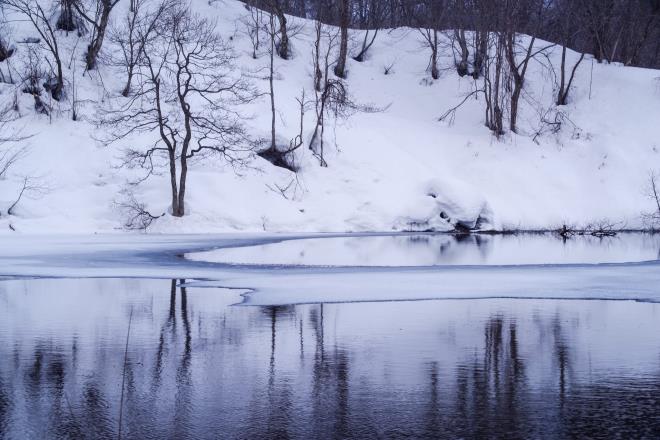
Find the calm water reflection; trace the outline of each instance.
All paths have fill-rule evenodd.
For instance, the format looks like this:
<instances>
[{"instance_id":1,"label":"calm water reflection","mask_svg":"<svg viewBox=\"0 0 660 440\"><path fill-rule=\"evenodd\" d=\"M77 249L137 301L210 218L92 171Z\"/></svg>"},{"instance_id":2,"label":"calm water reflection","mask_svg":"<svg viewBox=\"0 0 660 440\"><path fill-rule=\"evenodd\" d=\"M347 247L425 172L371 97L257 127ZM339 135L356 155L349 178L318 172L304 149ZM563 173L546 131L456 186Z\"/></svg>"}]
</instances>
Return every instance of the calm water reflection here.
<instances>
[{"instance_id":1,"label":"calm water reflection","mask_svg":"<svg viewBox=\"0 0 660 440\"><path fill-rule=\"evenodd\" d=\"M175 280L86 279L77 280L0 281L0 438L116 438L118 434L122 380L125 372L122 438L470 438L474 437L529 438L591 437L652 438L660 437L660 304L614 301L516 300L510 299L364 303L261 307L230 306L240 298L226 289L180 288ZM126 361L124 357L129 319L131 324Z\"/></svg>"},{"instance_id":2,"label":"calm water reflection","mask_svg":"<svg viewBox=\"0 0 660 440\"><path fill-rule=\"evenodd\" d=\"M555 234L540 234L498 235L402 234L379 236L349 236L296 239L251 246L227 248L188 254L187 258L194 260L238 264L349 266L420 266L443 265L489 265L615 263L645 261L660 259L660 234L622 233L612 237L574 236L569 239L563 239Z\"/></svg>"}]
</instances>

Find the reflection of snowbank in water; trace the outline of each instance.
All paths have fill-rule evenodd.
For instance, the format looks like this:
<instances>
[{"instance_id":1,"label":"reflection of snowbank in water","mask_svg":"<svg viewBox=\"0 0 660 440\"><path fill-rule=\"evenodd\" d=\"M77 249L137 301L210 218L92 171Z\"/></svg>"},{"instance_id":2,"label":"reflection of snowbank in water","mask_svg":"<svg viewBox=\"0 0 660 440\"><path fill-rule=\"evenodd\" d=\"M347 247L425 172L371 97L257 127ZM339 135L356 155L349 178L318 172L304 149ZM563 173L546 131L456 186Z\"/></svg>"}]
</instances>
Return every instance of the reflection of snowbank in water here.
<instances>
[{"instance_id":1,"label":"reflection of snowbank in water","mask_svg":"<svg viewBox=\"0 0 660 440\"><path fill-rule=\"evenodd\" d=\"M614 263L646 261L658 259L660 248L660 235L638 234L621 234L615 237L599 238L588 236L575 237L565 242L551 234L535 234L494 236L486 235L467 235L463 236L418 234L420 235L366 236L297 239L246 247L226 248L204 252L187 254L186 258L197 261L243 264L300 265L329 266L419 266L442 265L510 265L533 264L581 264Z\"/></svg>"}]
</instances>

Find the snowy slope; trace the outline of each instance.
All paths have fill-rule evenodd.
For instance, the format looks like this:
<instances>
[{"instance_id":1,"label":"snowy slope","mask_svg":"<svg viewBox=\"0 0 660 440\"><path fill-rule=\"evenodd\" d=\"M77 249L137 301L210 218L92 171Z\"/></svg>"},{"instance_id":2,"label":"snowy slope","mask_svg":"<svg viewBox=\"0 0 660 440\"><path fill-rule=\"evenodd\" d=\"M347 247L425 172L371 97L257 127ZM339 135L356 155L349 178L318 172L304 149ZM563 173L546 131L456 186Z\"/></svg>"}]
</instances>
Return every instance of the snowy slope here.
<instances>
[{"instance_id":1,"label":"snowy slope","mask_svg":"<svg viewBox=\"0 0 660 440\"><path fill-rule=\"evenodd\" d=\"M238 175L220 162L195 164L189 176L187 207L189 214L180 219L165 215L149 229L156 232L279 231L377 231L420 229L446 230L454 227L443 218L469 226L499 229L544 229L566 224L582 226L605 219L627 228L643 227L640 214L653 208L644 191L650 170L660 170L660 71L593 63L588 58L578 71L570 105L563 109L575 125L565 124L560 134L547 133L532 141L541 114L552 107L552 83L548 73L538 64L531 65L520 119L521 133L496 140L483 125L482 103L470 100L458 111L452 125L437 118L456 103L473 87L472 80L461 78L449 67L440 79L429 84L428 53L415 29L397 29L380 33L365 62L348 61L348 87L355 101L383 108L384 112L356 114L329 129L331 141L336 135L337 148L327 148L329 168L322 168L306 148L298 150L298 183L291 186L285 198L275 188L288 186L295 175L258 157ZM106 128L93 125L96 104L108 99L116 99L123 84L123 73L109 66L80 78L83 40L72 34L61 37L67 60L72 59L67 72L70 81L77 63L77 93L82 100L83 121L70 121L69 104L64 102L52 119L34 113L31 96L19 95L20 119L14 125L29 135L30 152L0 186L0 207L12 200L22 175L38 175L45 188L38 196L23 200L12 217L0 217L0 233L10 232L9 225L19 232L91 233L117 230L123 218L113 204L132 172L117 168L123 145L101 146L97 140ZM290 61L277 60L276 100L279 112L276 130L284 143L295 136L298 128L297 98L303 87L312 94L311 65L312 23L292 17L291 22L303 27L292 39L294 55ZM210 5L196 0L192 6L203 14L217 17L219 33L233 40L241 68L265 92L269 85L261 70L269 60L265 52L256 61L250 56L251 46L240 19L247 13L240 2L225 0ZM151 178L135 192L154 214L167 211L170 198L166 175ZM254 135L269 136L270 116L267 95L245 111L252 116L246 123ZM35 34L26 23L13 24L15 41ZM0 84L0 99L12 100L14 86ZM305 136L311 135L313 109L307 111ZM393 74L383 75L383 66L394 61ZM445 56L440 64L451 67L451 57ZM360 39L360 31L351 32L355 45ZM557 60L558 48L550 57Z\"/></svg>"}]
</instances>

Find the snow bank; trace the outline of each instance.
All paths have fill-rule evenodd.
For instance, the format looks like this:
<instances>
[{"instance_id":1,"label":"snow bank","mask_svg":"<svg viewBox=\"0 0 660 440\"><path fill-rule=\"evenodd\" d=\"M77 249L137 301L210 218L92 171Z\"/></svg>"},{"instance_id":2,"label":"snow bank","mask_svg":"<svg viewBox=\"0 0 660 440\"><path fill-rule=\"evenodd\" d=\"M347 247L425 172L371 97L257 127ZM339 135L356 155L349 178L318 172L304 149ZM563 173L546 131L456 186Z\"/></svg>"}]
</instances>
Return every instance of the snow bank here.
<instances>
[{"instance_id":1,"label":"snow bank","mask_svg":"<svg viewBox=\"0 0 660 440\"><path fill-rule=\"evenodd\" d=\"M416 31L397 29L380 33L365 62L348 61L348 86L355 101L387 109L377 113L359 113L328 128L327 168L321 168L306 147L295 158L301 169L297 176L258 157L238 175L221 163L197 163L192 168L188 188L189 214L181 219L165 216L152 226L154 232L286 231L450 230L455 228L514 229L554 228L562 224L582 226L605 218L627 228L642 227L640 213L653 208L643 191L650 169L660 169L660 94L657 71L594 63L588 58L578 70L570 104L560 110L568 117L559 134L544 133L533 140L541 115L552 108L552 87L547 73L537 64L531 66L520 119L521 131L496 141L483 125L482 103L470 99L458 112L452 125L436 119L461 100L474 84L448 68L440 80L428 82L427 55ZM80 121L69 120L69 102L55 108L53 118L35 114L31 96L18 94L21 119L15 123L33 136L27 141L31 150L7 181L0 182L0 202L11 200L22 175L39 176L48 190L22 201L12 217L0 216L0 234L13 229L21 232L74 233L110 232L122 226L122 217L113 202L134 172L116 168L124 145L100 146L97 140L106 128L93 126L94 105L120 92L124 75L108 66L80 77L83 42L73 33L61 36L64 58L78 60L77 92L82 104ZM290 61L276 60L277 131L283 139L294 138L298 129L297 97L303 88L312 93L311 67L312 22L291 18L302 30L292 40L294 56ZM229 0L213 5L194 0L193 8L218 20L218 31L226 38L231 37L240 56L239 65L264 92L269 85L259 70L268 63L266 54L255 60L239 19L247 13L241 3ZM169 199L167 177L159 174L134 189L153 214L167 213ZM269 102L266 96L246 110L253 117L246 121L254 136L267 136L270 125ZM15 41L34 35L34 31L24 24L14 25ZM0 99L12 99L13 87L0 83ZM306 136L310 136L313 121L311 109L305 118ZM384 75L381 67L394 61L393 73ZM444 55L440 63L451 66L451 57ZM353 31L353 42L361 41L360 32ZM74 65L65 72L71 77ZM558 49L550 58L557 59ZM289 188L284 194L278 188Z\"/></svg>"}]
</instances>

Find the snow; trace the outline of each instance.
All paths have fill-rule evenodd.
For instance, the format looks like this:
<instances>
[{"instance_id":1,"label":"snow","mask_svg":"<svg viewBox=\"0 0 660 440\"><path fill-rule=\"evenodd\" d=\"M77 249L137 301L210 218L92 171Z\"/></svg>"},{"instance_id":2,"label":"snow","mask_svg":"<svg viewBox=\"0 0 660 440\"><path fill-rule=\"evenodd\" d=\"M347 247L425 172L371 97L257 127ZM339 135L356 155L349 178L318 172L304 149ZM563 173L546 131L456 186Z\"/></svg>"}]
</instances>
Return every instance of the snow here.
<instances>
[{"instance_id":1,"label":"snow","mask_svg":"<svg viewBox=\"0 0 660 440\"><path fill-rule=\"evenodd\" d=\"M552 88L548 73L538 63L531 65L520 119L521 133L495 140L484 126L481 103L470 99L457 113L452 124L436 120L473 88L472 80L461 78L449 68L438 81L428 82L427 53L414 29L395 29L380 33L365 62L348 61L348 87L355 101L386 109L376 113L359 113L328 128L327 168L322 168L306 148L299 150L296 160L300 166L297 181L283 198L275 186L286 187L296 176L257 157L239 175L219 161L193 164L188 187L188 215L181 219L166 216L154 223L152 232L201 233L240 231L341 231L448 230L457 225L490 229L547 229L566 224L580 227L606 219L622 228L644 227L640 214L653 208L643 191L650 171L660 169L660 71L593 63L589 56L578 71L570 104L562 109L570 119L558 134L545 133L533 141L540 114L552 108ZM0 233L9 233L10 227L22 233L109 233L122 227L122 216L114 204L127 180L136 176L135 172L118 168L123 145L100 146L98 140L108 128L94 125L95 105L117 99L124 82L121 71L109 65L81 77L83 40L72 33L60 36L65 59L75 61L65 71L69 85L76 65L82 121L70 121L68 102L57 105L52 118L34 113L31 96L18 93L21 118L14 125L30 135L28 155L0 185L0 210L14 198L21 175L38 176L47 190L36 197L23 199L13 217L0 216ZM293 59L276 61L277 131L282 139L294 138L298 129L297 97L303 88L312 94L311 63L312 22L291 18L302 30L292 38ZM247 12L239 1L226 0L210 4L196 0L191 4L196 11L217 19L219 33L233 39L241 68L263 92L269 85L260 70L268 62L265 53L255 61L240 19ZM155 215L167 211L170 198L166 175L152 177L136 189L136 194ZM245 109L251 117L245 121L253 135L267 136L270 122L268 96ZM10 59L17 66L26 46L16 42L36 34L26 23L12 22L18 54ZM13 100L13 86L0 83L0 100ZM305 120L305 136L310 137L313 123L311 108ZM396 60L392 74L383 75L382 66ZM445 54L440 63L448 67L452 60ZM359 31L352 31L353 43L361 40ZM557 61L558 48L550 57ZM105 51L113 50L106 40ZM336 137L337 148L330 146Z\"/></svg>"},{"instance_id":2,"label":"snow","mask_svg":"<svg viewBox=\"0 0 660 440\"><path fill-rule=\"evenodd\" d=\"M17 234L4 238L0 254L0 277L44 277L153 278L186 279L190 286L230 288L244 295L240 305L255 305L444 299L509 298L600 299L660 302L660 264L658 260L638 263L480 266L348 267L242 266L183 259L183 254L233 246L262 245L287 239L318 238L322 235L250 234L190 235L136 235L28 236Z\"/></svg>"}]
</instances>

